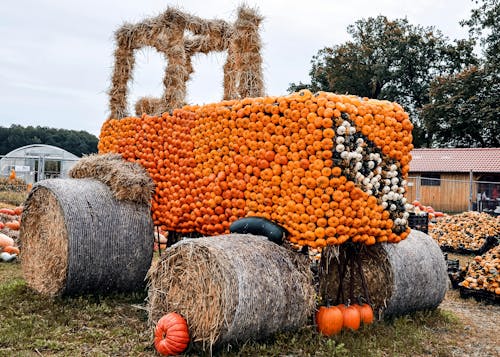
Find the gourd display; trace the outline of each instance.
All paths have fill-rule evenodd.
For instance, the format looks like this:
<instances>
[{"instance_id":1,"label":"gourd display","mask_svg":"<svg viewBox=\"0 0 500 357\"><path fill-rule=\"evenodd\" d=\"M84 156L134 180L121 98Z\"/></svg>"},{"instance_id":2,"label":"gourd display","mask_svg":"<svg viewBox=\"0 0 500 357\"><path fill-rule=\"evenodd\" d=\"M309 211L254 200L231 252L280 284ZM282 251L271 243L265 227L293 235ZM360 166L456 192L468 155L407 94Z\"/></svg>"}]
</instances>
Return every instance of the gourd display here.
<instances>
[{"instance_id":1,"label":"gourd display","mask_svg":"<svg viewBox=\"0 0 500 357\"><path fill-rule=\"evenodd\" d=\"M0 233L0 248L4 248L9 246L13 246L14 244L14 240L10 237L2 233Z\"/></svg>"},{"instance_id":2,"label":"gourd display","mask_svg":"<svg viewBox=\"0 0 500 357\"><path fill-rule=\"evenodd\" d=\"M489 247L484 247L490 237L500 237L500 217L494 217L486 213L470 211L461 213L456 215L447 215L439 219L430 229L429 235L436 240L443 250L471 253L475 252L481 254ZM496 240L490 240L492 244L497 244Z\"/></svg>"},{"instance_id":3,"label":"gourd display","mask_svg":"<svg viewBox=\"0 0 500 357\"><path fill-rule=\"evenodd\" d=\"M459 285L465 288L475 290L483 290L495 294L496 296L500 296L500 246L496 246L481 256L477 256L467 266L465 278Z\"/></svg>"},{"instance_id":4,"label":"gourd display","mask_svg":"<svg viewBox=\"0 0 500 357\"><path fill-rule=\"evenodd\" d=\"M157 185L152 204L153 222L164 230L184 233L197 232L206 235L227 233L232 222L244 217L255 216L267 218L284 227L289 233L288 238L292 244L320 247L338 245L350 240L370 245L380 242L398 242L409 235L408 216L404 195L412 145L412 125L402 107L395 103L323 92L315 94L304 90L287 96L248 98L198 106L187 106L159 116L131 117L107 120L102 127L98 147L100 153L119 152L124 159L141 163L146 168Z\"/></svg>"}]
</instances>

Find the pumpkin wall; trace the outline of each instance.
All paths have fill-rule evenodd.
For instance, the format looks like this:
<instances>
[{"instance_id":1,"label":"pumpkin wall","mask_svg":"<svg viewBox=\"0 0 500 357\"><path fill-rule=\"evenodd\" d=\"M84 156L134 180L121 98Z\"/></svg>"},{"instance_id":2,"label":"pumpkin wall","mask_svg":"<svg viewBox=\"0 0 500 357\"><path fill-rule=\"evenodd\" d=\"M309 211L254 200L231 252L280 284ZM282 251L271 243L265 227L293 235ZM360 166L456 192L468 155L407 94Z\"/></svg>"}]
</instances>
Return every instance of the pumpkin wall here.
<instances>
[{"instance_id":1,"label":"pumpkin wall","mask_svg":"<svg viewBox=\"0 0 500 357\"><path fill-rule=\"evenodd\" d=\"M230 223L244 216L260 216L276 221L290 232L289 240L294 244L321 247L352 241L371 245L377 242L398 242L409 234L404 194L412 146L412 125L403 109L396 103L323 92L313 94L304 90L289 96L249 98L199 106L187 106L159 116L131 117L107 120L101 129L99 153L119 152L126 160L139 162L146 168L157 185L152 204L153 222L166 230L185 233L196 232L207 235L227 233Z\"/></svg>"}]
</instances>

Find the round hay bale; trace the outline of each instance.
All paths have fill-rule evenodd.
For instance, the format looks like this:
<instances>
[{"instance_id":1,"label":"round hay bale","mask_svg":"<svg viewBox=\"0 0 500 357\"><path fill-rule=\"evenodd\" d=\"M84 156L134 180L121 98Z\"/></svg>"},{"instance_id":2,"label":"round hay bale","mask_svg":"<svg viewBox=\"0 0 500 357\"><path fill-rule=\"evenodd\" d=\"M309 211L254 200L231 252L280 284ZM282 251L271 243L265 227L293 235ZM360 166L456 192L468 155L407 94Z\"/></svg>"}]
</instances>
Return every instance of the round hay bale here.
<instances>
[{"instance_id":1,"label":"round hay bale","mask_svg":"<svg viewBox=\"0 0 500 357\"><path fill-rule=\"evenodd\" d=\"M100 293L119 291L133 291L145 288L145 277L151 263L153 251L153 226L148 206L125 201L117 201L105 184L93 179L52 179L39 182L33 188L25 204L20 233L20 238L22 245L21 259L24 276L29 286L40 293L49 296L78 294L87 292Z\"/></svg>"},{"instance_id":2,"label":"round hay bale","mask_svg":"<svg viewBox=\"0 0 500 357\"><path fill-rule=\"evenodd\" d=\"M355 301L360 296L370 300L374 310L379 316L402 315L412 311L436 308L443 300L448 287L447 266L443 255L435 240L423 232L412 230L409 236L404 240L396 244L388 243L383 243L370 246L357 245L356 249L365 281L366 293L358 265L347 263L349 246L326 247L323 251L319 269L320 293L323 300L338 303L344 302L353 297ZM339 291L340 274L338 269L345 266L346 271L343 280L343 291Z\"/></svg>"},{"instance_id":3,"label":"round hay bale","mask_svg":"<svg viewBox=\"0 0 500 357\"><path fill-rule=\"evenodd\" d=\"M309 263L306 257L293 252L271 242L266 237L238 234L182 240L166 250L160 261L149 272L149 286L148 305L150 326L154 326L161 316L170 311L178 312L187 319L192 340L203 349L230 342L241 342L265 337L282 330L296 329L306 324L315 307L315 295Z\"/></svg>"}]
</instances>

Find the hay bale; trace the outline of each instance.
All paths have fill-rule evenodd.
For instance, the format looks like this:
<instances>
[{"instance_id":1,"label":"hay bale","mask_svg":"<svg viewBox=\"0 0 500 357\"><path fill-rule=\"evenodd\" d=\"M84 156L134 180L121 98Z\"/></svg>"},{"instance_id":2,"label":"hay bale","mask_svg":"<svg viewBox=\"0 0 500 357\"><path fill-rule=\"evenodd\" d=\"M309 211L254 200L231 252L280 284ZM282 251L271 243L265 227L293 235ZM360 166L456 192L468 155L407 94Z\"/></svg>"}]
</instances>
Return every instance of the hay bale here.
<instances>
[{"instance_id":1,"label":"hay bale","mask_svg":"<svg viewBox=\"0 0 500 357\"><path fill-rule=\"evenodd\" d=\"M153 226L148 206L115 199L106 185L94 179L52 179L39 182L33 188L25 204L20 233L20 238L22 245L21 259L23 272L28 285L41 294L51 296L79 294L89 292L105 293L113 291L134 291L145 287L144 279L151 263L153 248Z\"/></svg>"},{"instance_id":2,"label":"hay bale","mask_svg":"<svg viewBox=\"0 0 500 357\"><path fill-rule=\"evenodd\" d=\"M140 97L136 102L134 107L135 109L135 114L140 117L143 114L148 114L159 113L161 116L162 109L165 105L163 99L151 97Z\"/></svg>"},{"instance_id":3,"label":"hay bale","mask_svg":"<svg viewBox=\"0 0 500 357\"><path fill-rule=\"evenodd\" d=\"M132 78L135 61L134 51L147 46L153 47L165 56L168 62L163 79L164 91L162 98L157 98L149 102L139 101L136 105L136 111L139 116L143 112L156 115L184 106L186 94L186 83L193 71L192 56L201 53L228 51L228 59L224 67L224 99L262 96L264 89L262 69L261 42L258 30L263 19L256 10L245 6L240 6L237 11L238 17L233 25L219 19L207 20L188 14L169 6L165 12L155 17L148 18L137 24L126 23L115 32L116 49L114 53L115 64L111 80L111 86L108 91L109 99L110 119L128 116L127 105L128 83Z\"/></svg>"},{"instance_id":4,"label":"hay bale","mask_svg":"<svg viewBox=\"0 0 500 357\"><path fill-rule=\"evenodd\" d=\"M356 245L357 253L360 260L368 294L365 293L361 276L357 265L347 264L345 276L343 280L343 291L339 291L339 267L344 267L348 255L353 253L348 246L326 247L323 251L319 272L320 288L320 294L325 301L330 300L334 304L344 302L352 298L356 299L360 296L370 300L374 309L379 316L400 315L413 311L436 308L444 298L448 286L447 269L444 257L436 242L429 235L413 229L407 239L395 244L383 243L370 246Z\"/></svg>"},{"instance_id":5,"label":"hay bale","mask_svg":"<svg viewBox=\"0 0 500 357\"><path fill-rule=\"evenodd\" d=\"M315 296L312 284L312 275L306 258L268 241L265 237L239 234L231 234L207 238L185 239L168 248L160 261L149 272L149 294L148 298L149 322L153 327L162 315L170 311L176 311L187 319L192 340L203 348L210 348L215 344L222 344L235 341L240 342L265 337L278 331L298 328L306 324L315 306Z\"/></svg>"},{"instance_id":6,"label":"hay bale","mask_svg":"<svg viewBox=\"0 0 500 357\"><path fill-rule=\"evenodd\" d=\"M120 201L129 201L141 204L149 205L154 189L154 183L150 176L143 166L137 163L130 162L123 160L121 154L92 154L82 158L73 166L69 172L70 178L92 178L100 181L109 187L115 198Z\"/></svg>"}]
</instances>

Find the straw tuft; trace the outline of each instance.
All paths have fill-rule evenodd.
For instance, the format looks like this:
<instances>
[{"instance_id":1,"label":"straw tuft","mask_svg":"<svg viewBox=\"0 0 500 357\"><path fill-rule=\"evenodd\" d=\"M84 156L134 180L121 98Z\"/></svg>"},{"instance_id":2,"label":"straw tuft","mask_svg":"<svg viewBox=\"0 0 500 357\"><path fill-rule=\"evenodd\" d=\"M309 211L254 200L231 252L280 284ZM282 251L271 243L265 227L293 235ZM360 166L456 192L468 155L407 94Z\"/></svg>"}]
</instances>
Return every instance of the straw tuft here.
<instances>
[{"instance_id":1,"label":"straw tuft","mask_svg":"<svg viewBox=\"0 0 500 357\"><path fill-rule=\"evenodd\" d=\"M154 189L154 185L153 181L143 166L136 163L130 162L123 160L120 154L94 154L83 157L72 168L69 173L70 178L93 178L100 181L108 186L111 190L115 198L120 201L129 201L141 204L149 205Z\"/></svg>"},{"instance_id":2,"label":"straw tuft","mask_svg":"<svg viewBox=\"0 0 500 357\"><path fill-rule=\"evenodd\" d=\"M260 236L231 234L207 238L185 239L168 248L162 258L149 272L149 294L148 298L149 322L152 327L161 316L170 311L176 311L187 319L192 340L203 349L211 348L216 345L262 338L283 330L295 329L305 325L311 315L315 305L315 298L311 272L306 258L277 245Z\"/></svg>"}]
</instances>

